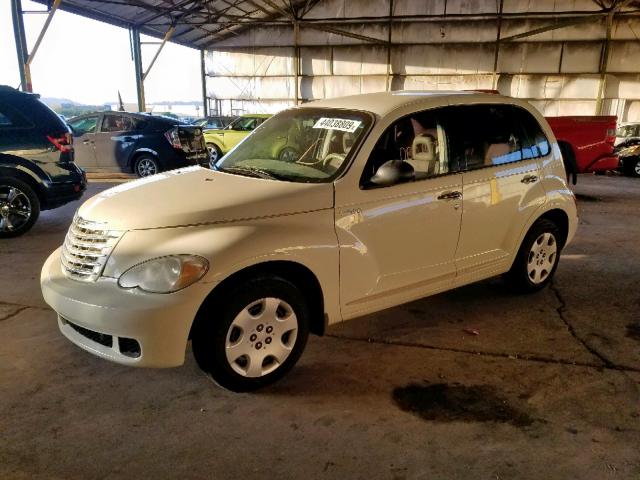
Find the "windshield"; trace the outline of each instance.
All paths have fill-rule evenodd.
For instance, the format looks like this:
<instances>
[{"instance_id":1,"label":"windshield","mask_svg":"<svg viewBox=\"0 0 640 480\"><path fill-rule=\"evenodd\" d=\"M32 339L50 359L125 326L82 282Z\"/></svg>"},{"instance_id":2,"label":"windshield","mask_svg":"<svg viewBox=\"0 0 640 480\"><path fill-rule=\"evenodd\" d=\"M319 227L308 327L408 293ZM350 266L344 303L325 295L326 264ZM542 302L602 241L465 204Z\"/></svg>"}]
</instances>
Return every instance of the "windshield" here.
<instances>
[{"instance_id":1,"label":"windshield","mask_svg":"<svg viewBox=\"0 0 640 480\"><path fill-rule=\"evenodd\" d=\"M216 163L216 169L227 172L306 183L330 182L337 177L346 166L357 145L363 140L372 120L372 115L362 112L336 109L298 108L282 112L267 121Z\"/></svg>"}]
</instances>

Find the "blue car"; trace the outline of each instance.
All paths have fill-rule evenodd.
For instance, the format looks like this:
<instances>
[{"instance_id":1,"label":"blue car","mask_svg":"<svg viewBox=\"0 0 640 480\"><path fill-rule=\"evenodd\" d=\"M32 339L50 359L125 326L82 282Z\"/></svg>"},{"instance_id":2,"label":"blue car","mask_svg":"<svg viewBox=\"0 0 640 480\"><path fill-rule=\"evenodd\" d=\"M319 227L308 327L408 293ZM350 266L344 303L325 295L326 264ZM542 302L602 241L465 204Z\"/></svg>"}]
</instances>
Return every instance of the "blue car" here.
<instances>
[{"instance_id":1,"label":"blue car","mask_svg":"<svg viewBox=\"0 0 640 480\"><path fill-rule=\"evenodd\" d=\"M144 177L163 171L193 165L208 166L208 154L202 133L202 128L194 125L185 125L173 118L142 113L112 112L100 112L75 117L68 122L75 136L75 153L76 163L87 171L110 171L134 173L140 177Z\"/></svg>"}]
</instances>

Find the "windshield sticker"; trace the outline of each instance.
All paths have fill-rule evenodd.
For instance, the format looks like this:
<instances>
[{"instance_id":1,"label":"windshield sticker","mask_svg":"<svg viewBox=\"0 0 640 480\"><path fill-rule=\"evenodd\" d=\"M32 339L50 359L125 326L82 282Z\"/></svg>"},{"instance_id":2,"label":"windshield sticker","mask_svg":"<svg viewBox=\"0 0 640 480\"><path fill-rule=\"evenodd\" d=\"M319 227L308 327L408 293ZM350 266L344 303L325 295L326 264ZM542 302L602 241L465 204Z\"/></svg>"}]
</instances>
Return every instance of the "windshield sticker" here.
<instances>
[{"instance_id":1,"label":"windshield sticker","mask_svg":"<svg viewBox=\"0 0 640 480\"><path fill-rule=\"evenodd\" d=\"M337 130L352 133L361 125L362 121L344 119L336 118L325 118L323 117L318 120L313 127L314 128Z\"/></svg>"}]
</instances>

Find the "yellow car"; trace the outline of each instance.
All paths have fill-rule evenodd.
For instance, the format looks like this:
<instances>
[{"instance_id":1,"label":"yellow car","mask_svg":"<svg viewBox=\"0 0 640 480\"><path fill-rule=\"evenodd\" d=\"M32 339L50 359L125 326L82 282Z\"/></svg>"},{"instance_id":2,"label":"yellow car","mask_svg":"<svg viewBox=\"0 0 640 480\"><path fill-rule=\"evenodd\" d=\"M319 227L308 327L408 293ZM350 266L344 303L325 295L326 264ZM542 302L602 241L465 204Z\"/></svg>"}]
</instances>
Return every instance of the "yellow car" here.
<instances>
[{"instance_id":1,"label":"yellow car","mask_svg":"<svg viewBox=\"0 0 640 480\"><path fill-rule=\"evenodd\" d=\"M273 115L267 114L243 114L235 119L223 129L204 130L204 135L207 148L210 154L210 165L212 166L225 154L234 147L252 131Z\"/></svg>"}]
</instances>

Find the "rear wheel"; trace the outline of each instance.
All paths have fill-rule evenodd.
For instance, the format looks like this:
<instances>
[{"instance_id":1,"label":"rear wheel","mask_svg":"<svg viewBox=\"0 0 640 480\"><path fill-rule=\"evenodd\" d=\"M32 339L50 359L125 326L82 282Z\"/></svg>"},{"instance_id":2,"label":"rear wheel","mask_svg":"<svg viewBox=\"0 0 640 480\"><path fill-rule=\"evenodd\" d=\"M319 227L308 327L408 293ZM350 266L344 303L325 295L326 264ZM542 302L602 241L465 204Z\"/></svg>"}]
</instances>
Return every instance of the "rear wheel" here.
<instances>
[{"instance_id":1,"label":"rear wheel","mask_svg":"<svg viewBox=\"0 0 640 480\"><path fill-rule=\"evenodd\" d=\"M223 302L214 302L200 314L194 327L192 346L197 363L216 383L224 388L238 392L252 391L275 382L287 373L296 363L305 347L308 335L310 314L307 302L301 291L288 280L275 276L264 276L239 285L226 294Z\"/></svg>"},{"instance_id":2,"label":"rear wheel","mask_svg":"<svg viewBox=\"0 0 640 480\"><path fill-rule=\"evenodd\" d=\"M142 155L136 160L135 167L135 172L140 178L145 177L156 174L160 172L160 166L157 160L153 157L149 155Z\"/></svg>"},{"instance_id":3,"label":"rear wheel","mask_svg":"<svg viewBox=\"0 0 640 480\"><path fill-rule=\"evenodd\" d=\"M35 223L40 213L40 202L34 190L26 183L20 180L8 177L10 178L0 178L0 238L6 238L18 236L23 234L30 230Z\"/></svg>"},{"instance_id":4,"label":"rear wheel","mask_svg":"<svg viewBox=\"0 0 640 480\"><path fill-rule=\"evenodd\" d=\"M509 272L503 275L508 286L519 292L526 293L538 291L546 286L551 280L556 270L559 261L561 250L561 242L560 231L554 222L544 218L538 220L530 229L522 243L513 265Z\"/></svg>"}]
</instances>

